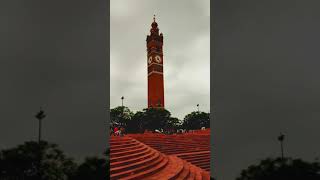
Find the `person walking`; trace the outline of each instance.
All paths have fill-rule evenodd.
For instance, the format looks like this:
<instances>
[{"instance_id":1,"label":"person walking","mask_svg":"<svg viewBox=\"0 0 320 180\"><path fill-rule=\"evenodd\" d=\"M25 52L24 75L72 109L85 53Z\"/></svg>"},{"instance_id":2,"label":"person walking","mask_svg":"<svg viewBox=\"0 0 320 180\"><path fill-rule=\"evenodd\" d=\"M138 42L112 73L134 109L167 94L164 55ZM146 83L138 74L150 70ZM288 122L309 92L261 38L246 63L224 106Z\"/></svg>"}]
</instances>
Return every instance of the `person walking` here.
<instances>
[{"instance_id":1,"label":"person walking","mask_svg":"<svg viewBox=\"0 0 320 180\"><path fill-rule=\"evenodd\" d=\"M114 132L112 127L110 127L110 136L114 136Z\"/></svg>"},{"instance_id":2,"label":"person walking","mask_svg":"<svg viewBox=\"0 0 320 180\"><path fill-rule=\"evenodd\" d=\"M119 131L117 127L115 127L114 130L115 136L118 136L119 134L119 132L117 131Z\"/></svg>"},{"instance_id":3,"label":"person walking","mask_svg":"<svg viewBox=\"0 0 320 180\"><path fill-rule=\"evenodd\" d=\"M123 137L124 135L124 128L122 126L120 129L120 136Z\"/></svg>"}]
</instances>

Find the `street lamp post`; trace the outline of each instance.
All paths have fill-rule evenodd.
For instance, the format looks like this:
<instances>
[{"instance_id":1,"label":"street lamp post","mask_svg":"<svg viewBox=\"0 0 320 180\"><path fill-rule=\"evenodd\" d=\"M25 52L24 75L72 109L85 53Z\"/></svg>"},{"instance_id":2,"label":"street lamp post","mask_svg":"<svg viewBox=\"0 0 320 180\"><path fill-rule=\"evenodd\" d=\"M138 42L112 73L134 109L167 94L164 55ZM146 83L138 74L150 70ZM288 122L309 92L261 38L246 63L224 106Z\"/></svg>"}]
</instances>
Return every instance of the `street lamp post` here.
<instances>
[{"instance_id":1,"label":"street lamp post","mask_svg":"<svg viewBox=\"0 0 320 180\"><path fill-rule=\"evenodd\" d=\"M42 119L46 117L45 113L44 112L40 106L40 110L35 116L39 121L39 127L38 138L38 142L40 145L41 137L41 133L42 123Z\"/></svg>"},{"instance_id":2,"label":"street lamp post","mask_svg":"<svg viewBox=\"0 0 320 180\"><path fill-rule=\"evenodd\" d=\"M123 103L124 97L124 96L121 97L122 103L122 117L123 119L124 109ZM123 125L120 121L120 125L122 126Z\"/></svg>"},{"instance_id":3,"label":"street lamp post","mask_svg":"<svg viewBox=\"0 0 320 180\"><path fill-rule=\"evenodd\" d=\"M122 103L122 107L123 105L124 96L121 97Z\"/></svg>"},{"instance_id":4,"label":"street lamp post","mask_svg":"<svg viewBox=\"0 0 320 180\"><path fill-rule=\"evenodd\" d=\"M40 172L41 164L42 154L41 139L41 133L42 123L42 119L46 117L45 113L44 112L40 106L40 111L34 116L39 120L39 124L38 139L38 147L39 145L38 159L39 163L38 161L38 174L40 180L41 178L41 170Z\"/></svg>"},{"instance_id":5,"label":"street lamp post","mask_svg":"<svg viewBox=\"0 0 320 180\"><path fill-rule=\"evenodd\" d=\"M285 137L281 132L280 135L278 138L279 142L280 141L281 150L281 154L282 162L284 160L284 156L283 147L284 136Z\"/></svg>"}]
</instances>

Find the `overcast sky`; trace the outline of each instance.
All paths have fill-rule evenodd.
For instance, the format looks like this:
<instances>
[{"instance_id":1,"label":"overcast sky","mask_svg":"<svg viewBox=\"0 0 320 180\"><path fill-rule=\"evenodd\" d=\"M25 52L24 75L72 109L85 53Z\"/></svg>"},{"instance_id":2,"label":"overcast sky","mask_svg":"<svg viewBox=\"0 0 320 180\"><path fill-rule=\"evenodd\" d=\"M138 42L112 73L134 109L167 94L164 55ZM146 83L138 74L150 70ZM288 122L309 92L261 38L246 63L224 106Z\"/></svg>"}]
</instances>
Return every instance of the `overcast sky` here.
<instances>
[{"instance_id":1,"label":"overcast sky","mask_svg":"<svg viewBox=\"0 0 320 180\"><path fill-rule=\"evenodd\" d=\"M124 105L134 111L141 110L147 107L147 66L146 37L149 33L154 13L160 30L163 34L164 38L164 74L165 106L172 114L172 116L183 119L185 115L193 111L197 110L197 104L200 104L200 111L210 112L210 5L210 0L160 0L111 0L110 23L111 33L110 48L110 104L111 108L121 105L121 96L125 96Z\"/></svg>"},{"instance_id":2,"label":"overcast sky","mask_svg":"<svg viewBox=\"0 0 320 180\"><path fill-rule=\"evenodd\" d=\"M89 155L98 155L102 154L107 144L106 121L108 100L107 87L107 66L108 62L107 51L107 34L108 30L107 23L108 18L107 11L107 1L86 1L82 0L66 1L61 0L47 1L37 0L23 1L2 0L0 4L0 77L1 84L0 93L0 149L9 148L30 140L37 140L38 130L38 121L33 117L42 105L47 115L43 122L43 130L42 135L43 139L58 144L70 156L79 159Z\"/></svg>"},{"instance_id":3,"label":"overcast sky","mask_svg":"<svg viewBox=\"0 0 320 180\"><path fill-rule=\"evenodd\" d=\"M241 1L225 0L216 0L212 9L214 25L213 34L213 59L216 64L214 75L215 81L214 101L216 114L216 118L213 122L213 135L214 145L212 149L214 155L213 159L214 165L213 169L220 180L231 180L240 174L241 170L267 157L280 157L280 147L277 137L281 131L287 135L284 142L285 156L300 158L311 161L320 156L319 130L320 124L320 73L319 69L320 65L319 47L320 37L320 20L319 1L270 0L266 1L246 0Z\"/></svg>"}]
</instances>

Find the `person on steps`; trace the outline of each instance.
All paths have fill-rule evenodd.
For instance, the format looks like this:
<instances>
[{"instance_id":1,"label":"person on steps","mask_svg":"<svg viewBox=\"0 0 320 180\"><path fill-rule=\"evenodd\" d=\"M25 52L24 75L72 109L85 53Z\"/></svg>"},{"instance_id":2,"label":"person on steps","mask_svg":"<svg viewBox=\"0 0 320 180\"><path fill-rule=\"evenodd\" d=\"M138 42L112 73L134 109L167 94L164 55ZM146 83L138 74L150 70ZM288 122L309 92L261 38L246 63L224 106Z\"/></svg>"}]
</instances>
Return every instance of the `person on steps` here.
<instances>
[{"instance_id":1,"label":"person on steps","mask_svg":"<svg viewBox=\"0 0 320 180\"><path fill-rule=\"evenodd\" d=\"M117 127L115 127L114 130L115 136L118 136L119 135L119 131Z\"/></svg>"}]
</instances>

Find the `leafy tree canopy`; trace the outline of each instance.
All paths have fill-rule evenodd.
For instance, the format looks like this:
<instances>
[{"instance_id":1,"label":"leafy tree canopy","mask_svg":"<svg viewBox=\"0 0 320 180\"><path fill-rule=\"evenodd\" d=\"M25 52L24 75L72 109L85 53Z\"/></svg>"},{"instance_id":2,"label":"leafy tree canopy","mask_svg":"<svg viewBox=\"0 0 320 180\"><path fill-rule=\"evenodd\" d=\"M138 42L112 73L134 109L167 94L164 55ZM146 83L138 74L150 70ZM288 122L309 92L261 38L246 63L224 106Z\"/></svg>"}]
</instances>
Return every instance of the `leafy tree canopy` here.
<instances>
[{"instance_id":1,"label":"leafy tree canopy","mask_svg":"<svg viewBox=\"0 0 320 180\"><path fill-rule=\"evenodd\" d=\"M134 133L141 133L145 131L143 130L150 130L161 129L165 130L170 129L174 129L178 127L181 123L179 119L177 118L171 117L171 113L167 110L162 108L147 108L142 111L140 111L136 112L128 122L127 125L127 132Z\"/></svg>"},{"instance_id":2,"label":"leafy tree canopy","mask_svg":"<svg viewBox=\"0 0 320 180\"><path fill-rule=\"evenodd\" d=\"M251 165L246 169L242 171L240 176L235 180L303 180L320 180L320 164L317 162L309 163L299 159L284 158L283 162L281 158L273 159L269 158L264 160L263 160L257 165Z\"/></svg>"},{"instance_id":3,"label":"leafy tree canopy","mask_svg":"<svg viewBox=\"0 0 320 180\"><path fill-rule=\"evenodd\" d=\"M191 130L200 129L203 127L210 128L210 115L209 113L201 112L193 112L185 116L182 126L187 129Z\"/></svg>"},{"instance_id":4,"label":"leafy tree canopy","mask_svg":"<svg viewBox=\"0 0 320 180\"><path fill-rule=\"evenodd\" d=\"M16 147L10 149L2 150L0 154L0 176L6 179L35 179L39 178L39 165L39 152L40 148L38 142L30 141ZM56 144L52 144L45 141L41 141L41 154L42 158L40 169L41 179L46 180L62 179L66 179L72 176L76 169L76 165L72 159L66 157Z\"/></svg>"},{"instance_id":5,"label":"leafy tree canopy","mask_svg":"<svg viewBox=\"0 0 320 180\"><path fill-rule=\"evenodd\" d=\"M137 111L132 117L130 121L128 121L127 125L126 129L127 127L127 132L130 133L143 133L144 131L144 126L143 122L145 118L145 113L140 111Z\"/></svg>"},{"instance_id":6,"label":"leafy tree canopy","mask_svg":"<svg viewBox=\"0 0 320 180\"><path fill-rule=\"evenodd\" d=\"M169 130L170 129L175 129L179 127L180 121L178 118L171 117L171 113L167 110L163 108L147 108L149 109L144 109L144 111L143 122L142 122L144 129L152 130L159 129Z\"/></svg>"},{"instance_id":7,"label":"leafy tree canopy","mask_svg":"<svg viewBox=\"0 0 320 180\"><path fill-rule=\"evenodd\" d=\"M122 126L125 127L126 132L131 133L140 133L147 129L149 130L162 129L166 130L167 129L177 129L182 128L190 130L199 129L203 127L210 128L210 114L205 112L192 112L185 116L184 120L182 121L175 117L171 117L171 113L167 110L163 108L147 108L142 111L138 111L134 114L128 107L122 106L117 107L110 110L111 122L112 125Z\"/></svg>"},{"instance_id":8,"label":"leafy tree canopy","mask_svg":"<svg viewBox=\"0 0 320 180\"><path fill-rule=\"evenodd\" d=\"M126 126L127 124L131 119L134 114L135 113L131 112L129 108L124 106L118 106L118 107L111 109L110 112L111 124L117 124L122 126Z\"/></svg>"},{"instance_id":9,"label":"leafy tree canopy","mask_svg":"<svg viewBox=\"0 0 320 180\"><path fill-rule=\"evenodd\" d=\"M77 180L88 180L93 179L91 180L98 179L108 179L110 176L108 171L109 167L109 161L103 158L93 157L89 157L85 159L85 160L78 168L76 174L72 179Z\"/></svg>"},{"instance_id":10,"label":"leafy tree canopy","mask_svg":"<svg viewBox=\"0 0 320 180\"><path fill-rule=\"evenodd\" d=\"M110 148L106 149L103 158L93 157L86 158L84 162L78 166L71 158L67 158L64 153L60 150L56 144L52 144L45 141L41 141L41 152L42 156L40 172L41 177L39 178L38 167L39 163L39 150L40 150L38 142L30 141L16 147L0 151L0 179L14 179L35 180L39 179L43 180L73 180L104 179L108 179L109 175L109 162Z\"/></svg>"}]
</instances>

